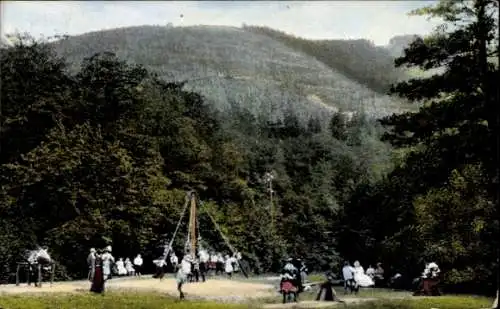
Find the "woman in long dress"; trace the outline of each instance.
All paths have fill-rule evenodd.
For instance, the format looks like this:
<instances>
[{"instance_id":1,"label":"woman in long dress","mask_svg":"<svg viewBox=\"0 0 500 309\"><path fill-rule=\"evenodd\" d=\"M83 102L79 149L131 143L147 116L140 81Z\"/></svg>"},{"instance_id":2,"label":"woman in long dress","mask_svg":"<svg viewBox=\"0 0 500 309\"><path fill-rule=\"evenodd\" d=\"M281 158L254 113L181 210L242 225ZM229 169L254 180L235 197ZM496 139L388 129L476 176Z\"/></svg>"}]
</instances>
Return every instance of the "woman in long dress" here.
<instances>
[{"instance_id":1,"label":"woman in long dress","mask_svg":"<svg viewBox=\"0 0 500 309\"><path fill-rule=\"evenodd\" d=\"M374 284L373 280L368 276L364 273L364 268L360 265L359 261L355 261L354 266L354 279L358 286L362 287L366 287L373 286Z\"/></svg>"},{"instance_id":2,"label":"woman in long dress","mask_svg":"<svg viewBox=\"0 0 500 309\"><path fill-rule=\"evenodd\" d=\"M105 288L105 283L102 265L102 259L100 254L96 254L93 266L93 270L92 271L93 273L92 282L91 286L90 291L96 293L103 293Z\"/></svg>"},{"instance_id":3,"label":"woman in long dress","mask_svg":"<svg viewBox=\"0 0 500 309\"><path fill-rule=\"evenodd\" d=\"M107 246L104 252L101 256L102 262L102 267L104 278L105 281L109 279L111 279L111 271L112 267L115 262L115 260L111 253L113 251L112 250L111 246Z\"/></svg>"}]
</instances>

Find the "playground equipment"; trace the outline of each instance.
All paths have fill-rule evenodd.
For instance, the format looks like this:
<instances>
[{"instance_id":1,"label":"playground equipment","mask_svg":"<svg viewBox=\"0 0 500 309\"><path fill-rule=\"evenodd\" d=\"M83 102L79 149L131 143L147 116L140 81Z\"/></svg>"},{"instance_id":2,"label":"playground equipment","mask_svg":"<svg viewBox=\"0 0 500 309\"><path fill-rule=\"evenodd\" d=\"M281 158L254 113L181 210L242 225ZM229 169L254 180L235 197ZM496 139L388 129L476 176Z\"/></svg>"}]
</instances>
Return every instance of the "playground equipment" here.
<instances>
[{"instance_id":1,"label":"playground equipment","mask_svg":"<svg viewBox=\"0 0 500 309\"><path fill-rule=\"evenodd\" d=\"M165 245L165 249L162 257L166 259L169 255L174 241L178 233L188 207L190 207L188 222L188 228L184 250L189 253L193 259L196 257L200 248L200 243L202 239L200 234L199 221L199 216L203 214L207 215L213 225L230 251L236 256L238 252L230 243L227 237L225 236L220 227L214 218L210 213L208 207L203 207L203 203L199 199L195 191L189 191L186 195L185 203L178 222L170 241ZM237 260L238 265L244 276L248 278L248 275L244 267L243 268L239 260Z\"/></svg>"}]
</instances>

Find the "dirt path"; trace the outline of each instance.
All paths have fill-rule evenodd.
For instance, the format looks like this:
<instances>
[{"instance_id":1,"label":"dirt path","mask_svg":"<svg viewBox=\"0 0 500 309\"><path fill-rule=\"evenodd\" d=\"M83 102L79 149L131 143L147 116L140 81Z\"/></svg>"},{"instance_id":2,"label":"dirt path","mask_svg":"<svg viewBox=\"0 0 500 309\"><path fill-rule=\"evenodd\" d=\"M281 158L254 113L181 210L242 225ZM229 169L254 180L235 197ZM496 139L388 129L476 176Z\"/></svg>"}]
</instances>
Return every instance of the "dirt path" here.
<instances>
[{"instance_id":1,"label":"dirt path","mask_svg":"<svg viewBox=\"0 0 500 309\"><path fill-rule=\"evenodd\" d=\"M271 284L272 278L264 278L263 282L257 282L253 280L230 280L219 278L211 278L204 283L191 283L184 285L183 289L188 299L210 300L220 302L227 302L236 303L249 302L275 298L277 303L281 299L277 293L275 285ZM162 280L154 279L150 276L139 278L116 278L107 282L106 287L107 291L136 291L165 293L165 294L177 297L176 282L174 278L168 277ZM57 282L52 285L46 283L40 288L23 284L19 286L11 285L0 285L0 296L4 294L37 294L44 293L48 294L57 293L87 293L90 287L90 282L84 281ZM307 300L300 301L299 303L281 304L282 303L263 304L261 308L270 309L299 309L337 307L356 303L376 300L381 298L374 295L366 297L340 296L345 303L331 302L322 302ZM382 298L405 298L405 295L390 295Z\"/></svg>"},{"instance_id":2,"label":"dirt path","mask_svg":"<svg viewBox=\"0 0 500 309\"><path fill-rule=\"evenodd\" d=\"M191 296L195 298L212 299L222 301L233 301L249 299L272 297L276 295L273 285L251 282L246 282L222 279L210 279L203 283L190 283L183 286L186 296ZM107 282L106 287L107 290L153 291L167 294L177 296L176 281L172 278L166 278L161 281L150 277L138 279L134 278L118 279L113 279ZM88 291L90 283L86 281L73 281L71 282L56 282L52 286L48 283L44 283L41 288L38 288L24 284L19 286L11 285L0 285L0 294L43 293L67 293Z\"/></svg>"}]
</instances>

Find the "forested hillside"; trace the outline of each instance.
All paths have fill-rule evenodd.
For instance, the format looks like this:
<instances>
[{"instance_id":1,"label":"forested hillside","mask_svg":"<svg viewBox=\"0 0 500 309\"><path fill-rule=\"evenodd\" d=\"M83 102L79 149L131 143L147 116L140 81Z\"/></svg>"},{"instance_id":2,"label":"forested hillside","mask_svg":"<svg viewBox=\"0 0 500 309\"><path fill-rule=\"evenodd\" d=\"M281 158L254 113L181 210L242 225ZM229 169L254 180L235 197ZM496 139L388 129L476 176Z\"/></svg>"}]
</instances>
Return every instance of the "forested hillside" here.
<instances>
[{"instance_id":1,"label":"forested hillside","mask_svg":"<svg viewBox=\"0 0 500 309\"><path fill-rule=\"evenodd\" d=\"M386 94L392 84L397 82L406 78L405 71L394 67L394 56L385 48L376 46L368 40L310 40L301 38L279 31L267 27L245 26L242 28L250 32L263 34L279 41L294 49L302 52L315 58L334 70L338 71L355 81L359 82L380 93Z\"/></svg>"},{"instance_id":2,"label":"forested hillside","mask_svg":"<svg viewBox=\"0 0 500 309\"><path fill-rule=\"evenodd\" d=\"M442 268L444 290L489 293L495 288L495 274L498 268L498 137L498 63L490 60L498 55L498 43L493 40L498 30L496 1L480 0L472 2L440 2L437 6L418 10L414 14L442 16L446 22L464 21L454 29L442 28L428 37L415 39L394 66L423 70L442 70L443 74L409 80L393 85L392 94L414 102L426 102L417 110L396 114L376 120L360 112L348 121L343 114L331 111L326 126L318 116L300 114L301 109L281 107L282 118L270 122L267 114L254 112L254 106L231 100L223 109L185 84L165 81L165 77L189 71L193 62L177 63L177 70L158 72L151 63L142 66L125 54L101 53L80 59L76 56L93 52L98 47L87 46L85 42L102 42L102 48L123 44L144 49L142 62L147 62L148 45L107 40L109 33L141 31L152 34L150 28L131 28L96 33L63 41L58 45L21 41L16 46L0 50L1 93L0 218L0 253L3 277L8 280L22 251L36 244L47 244L58 263L59 278L82 278L87 270L85 259L88 248L112 245L116 256L131 256L141 251L146 262L159 255L165 238L171 236L183 204L186 190L195 189L254 272L276 270L280 259L287 255L302 255L312 270L338 269L343 259L358 260L364 265L383 262L387 277L400 272L408 283L421 273L424 263L433 260ZM199 222L206 243L217 250L227 250L207 221ZM270 207L269 193L263 178L266 172L273 172L274 205ZM163 64L185 49L156 51ZM197 29L180 29L195 47ZM266 72L249 65L247 74ZM180 249L185 239L179 238L175 246ZM145 38L121 35L112 38ZM295 60L305 68L315 62L302 63ZM285 58L286 45L279 45ZM209 48L204 52L225 53ZM266 74L279 74L269 68ZM241 46L246 52L256 49Z\"/></svg>"},{"instance_id":3,"label":"forested hillside","mask_svg":"<svg viewBox=\"0 0 500 309\"><path fill-rule=\"evenodd\" d=\"M315 42L303 40L299 47L268 34L232 27L200 26L180 27L140 26L95 32L68 38L55 45L56 51L77 68L83 58L98 52L109 51L116 53L121 59L141 65L169 81L187 81L186 87L205 96L208 102L219 110L226 110L235 103L249 110L257 117L269 116L272 120L283 119L285 110L293 109L304 124L310 116L319 116L325 124L333 112L340 109L346 111L363 111L372 116L380 117L412 107L400 100L386 95L394 76L393 58L388 54L358 42L340 41L330 46L319 46L314 50L324 51L321 55L310 53L302 47L314 47ZM384 87L366 82L366 78L372 80L385 79ZM381 60L385 65L377 65ZM349 74L353 70L356 74Z\"/></svg>"},{"instance_id":4,"label":"forested hillside","mask_svg":"<svg viewBox=\"0 0 500 309\"><path fill-rule=\"evenodd\" d=\"M332 237L339 211L358 184L377 181L391 166L389 148L379 140L380 130L361 114L346 124L341 115L336 114L330 127L323 126L318 118L310 118L304 126L290 109L281 123L269 125L266 120L254 117L236 103L223 113L217 113L197 94L183 89L184 85L168 83L140 66L125 63L109 52L84 59L78 71L67 70L64 61L51 51L51 45L19 43L16 47L2 50L2 104L1 207L0 248L11 273L21 251L35 244L48 244L59 264L60 276L80 277L86 272L85 257L88 248L112 244L116 255L131 255L141 251L148 261L160 253L157 248L171 235L183 203L185 190L195 189L214 211L218 220L236 247L243 252L254 271L269 271L286 254L303 254L315 268L328 268L337 264L336 239ZM274 171L277 203L274 228L271 234L268 196L262 178L267 171ZM221 247L221 239L202 222L206 241L215 248Z\"/></svg>"}]
</instances>

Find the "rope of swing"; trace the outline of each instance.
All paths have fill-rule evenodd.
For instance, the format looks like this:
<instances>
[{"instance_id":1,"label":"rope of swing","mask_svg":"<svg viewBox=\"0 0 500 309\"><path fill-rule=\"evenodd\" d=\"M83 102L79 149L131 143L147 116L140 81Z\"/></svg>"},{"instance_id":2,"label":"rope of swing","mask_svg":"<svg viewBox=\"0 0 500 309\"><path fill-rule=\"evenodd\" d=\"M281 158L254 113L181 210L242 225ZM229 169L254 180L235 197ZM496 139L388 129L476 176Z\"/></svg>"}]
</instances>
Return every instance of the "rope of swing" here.
<instances>
[{"instance_id":1,"label":"rope of swing","mask_svg":"<svg viewBox=\"0 0 500 309\"><path fill-rule=\"evenodd\" d=\"M171 249L176 236L181 225L185 214L192 196L193 192L190 192L186 195L184 207L182 211L181 215L178 222L168 246L167 250L164 255L166 259Z\"/></svg>"},{"instance_id":2,"label":"rope of swing","mask_svg":"<svg viewBox=\"0 0 500 309\"><path fill-rule=\"evenodd\" d=\"M223 239L226 244L234 255L236 255L236 251L222 231L219 225L211 214L205 206L203 209L208 216ZM245 277L248 277L248 275L242 266L239 260L238 259L236 260ZM199 201L201 207L202 206L203 208L203 202Z\"/></svg>"}]
</instances>

